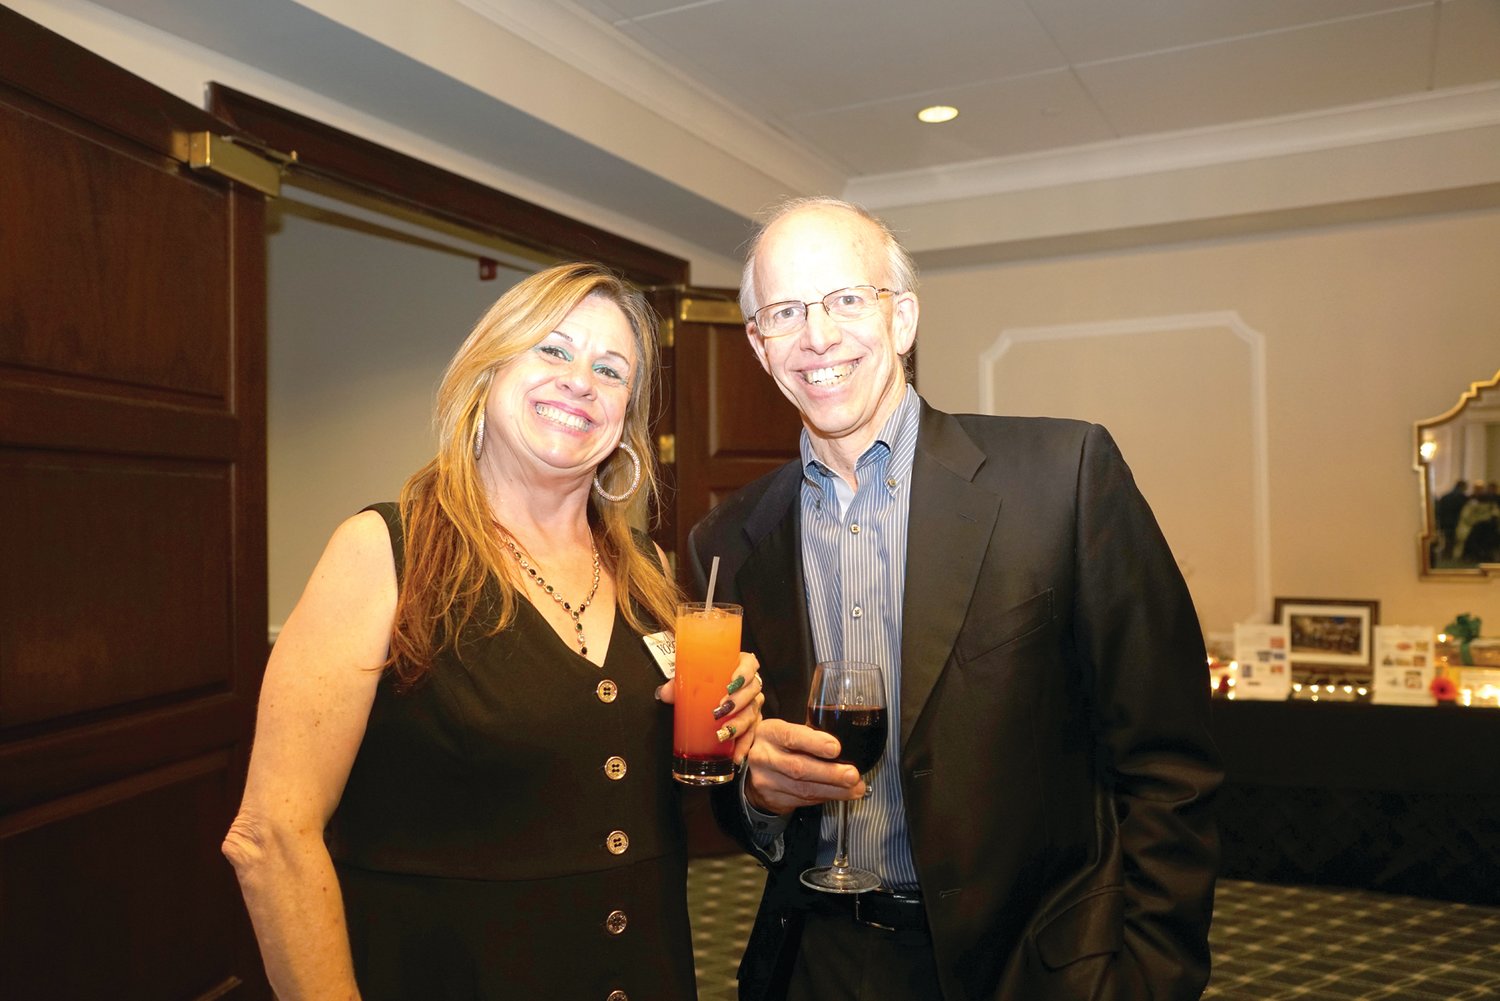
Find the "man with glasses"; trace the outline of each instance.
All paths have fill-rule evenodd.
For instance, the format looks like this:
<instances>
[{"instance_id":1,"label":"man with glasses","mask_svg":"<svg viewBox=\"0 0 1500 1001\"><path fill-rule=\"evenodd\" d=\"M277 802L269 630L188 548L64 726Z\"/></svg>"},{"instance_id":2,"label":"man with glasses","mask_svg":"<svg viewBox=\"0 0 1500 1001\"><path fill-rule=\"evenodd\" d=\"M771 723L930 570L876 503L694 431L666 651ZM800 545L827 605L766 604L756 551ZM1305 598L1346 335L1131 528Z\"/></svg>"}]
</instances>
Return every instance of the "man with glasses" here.
<instances>
[{"instance_id":1,"label":"man with glasses","mask_svg":"<svg viewBox=\"0 0 1500 1001\"><path fill-rule=\"evenodd\" d=\"M741 294L750 346L803 419L801 458L734 494L693 530L688 553L702 589L712 557L721 558L715 596L744 605L744 643L761 661L766 713L740 783L715 797L720 819L770 870L740 973L741 999L1015 1001L1197 998L1209 975L1207 939L1218 847L1207 807L1221 776L1209 735L1205 656L1193 605L1170 552L1115 445L1102 427L1074 421L949 415L933 409L907 383L905 359L914 344L919 312L914 265L884 224L856 206L822 197L784 204L755 237L747 256ZM887 753L864 780L837 757L837 739L802 725L811 666L834 658L877 662L887 673ZM844 897L801 886L801 870L831 860L836 812L823 803L851 799L849 862L879 874L881 890Z\"/></svg>"}]
</instances>

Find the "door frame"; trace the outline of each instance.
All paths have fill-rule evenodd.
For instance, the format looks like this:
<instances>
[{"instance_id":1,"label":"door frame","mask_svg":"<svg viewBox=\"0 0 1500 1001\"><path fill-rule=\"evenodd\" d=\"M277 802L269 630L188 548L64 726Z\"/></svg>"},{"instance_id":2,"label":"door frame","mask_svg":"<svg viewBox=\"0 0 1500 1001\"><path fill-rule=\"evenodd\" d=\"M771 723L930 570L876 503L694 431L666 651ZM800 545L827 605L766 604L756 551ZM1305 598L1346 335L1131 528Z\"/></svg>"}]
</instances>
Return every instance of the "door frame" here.
<instances>
[{"instance_id":1,"label":"door frame","mask_svg":"<svg viewBox=\"0 0 1500 1001\"><path fill-rule=\"evenodd\" d=\"M291 170L326 180L427 215L533 249L558 260L590 260L608 265L639 285L673 285L687 282L689 262L545 208L216 82L208 86L209 111L274 149L297 156Z\"/></svg>"}]
</instances>

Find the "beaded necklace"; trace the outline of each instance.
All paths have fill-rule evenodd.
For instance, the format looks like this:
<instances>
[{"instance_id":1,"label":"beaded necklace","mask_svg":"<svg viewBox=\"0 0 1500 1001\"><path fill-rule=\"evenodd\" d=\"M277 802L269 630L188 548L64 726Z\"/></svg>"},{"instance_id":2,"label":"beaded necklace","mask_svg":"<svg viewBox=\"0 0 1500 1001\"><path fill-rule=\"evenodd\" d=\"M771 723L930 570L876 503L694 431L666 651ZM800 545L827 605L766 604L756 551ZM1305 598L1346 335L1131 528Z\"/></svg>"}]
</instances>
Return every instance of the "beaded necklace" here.
<instances>
[{"instance_id":1,"label":"beaded necklace","mask_svg":"<svg viewBox=\"0 0 1500 1001\"><path fill-rule=\"evenodd\" d=\"M587 609L595 597L600 581L600 562L597 546L591 541L593 560L593 578L591 588L587 598L575 608L541 576L537 569L525 557L512 539L507 534L502 541L534 583L541 588L571 616L574 624L576 641L580 648L580 655L586 656L588 651L581 616Z\"/></svg>"}]
</instances>

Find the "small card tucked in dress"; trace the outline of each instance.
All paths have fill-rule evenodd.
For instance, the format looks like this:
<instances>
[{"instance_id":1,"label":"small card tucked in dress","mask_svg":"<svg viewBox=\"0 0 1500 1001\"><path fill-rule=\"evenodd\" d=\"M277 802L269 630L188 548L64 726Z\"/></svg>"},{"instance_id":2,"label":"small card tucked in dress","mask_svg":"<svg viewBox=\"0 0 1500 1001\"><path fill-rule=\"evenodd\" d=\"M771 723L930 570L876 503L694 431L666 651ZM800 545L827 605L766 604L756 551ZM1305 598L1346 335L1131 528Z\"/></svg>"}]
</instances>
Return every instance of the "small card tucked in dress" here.
<instances>
[{"instance_id":1,"label":"small card tucked in dress","mask_svg":"<svg viewBox=\"0 0 1500 1001\"><path fill-rule=\"evenodd\" d=\"M671 681L675 676L675 634L669 631L664 631L653 634L645 635L643 641L664 677Z\"/></svg>"}]
</instances>

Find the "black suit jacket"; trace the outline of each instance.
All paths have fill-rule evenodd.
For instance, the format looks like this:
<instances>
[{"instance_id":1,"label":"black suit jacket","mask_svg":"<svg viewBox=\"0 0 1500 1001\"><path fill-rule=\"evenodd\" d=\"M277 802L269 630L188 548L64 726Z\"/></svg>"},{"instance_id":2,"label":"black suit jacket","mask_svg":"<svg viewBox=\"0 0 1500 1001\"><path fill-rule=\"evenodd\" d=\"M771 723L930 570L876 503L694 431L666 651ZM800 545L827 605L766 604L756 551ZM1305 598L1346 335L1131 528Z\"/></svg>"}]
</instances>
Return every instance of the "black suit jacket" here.
<instances>
[{"instance_id":1,"label":"black suit jacket","mask_svg":"<svg viewBox=\"0 0 1500 1001\"><path fill-rule=\"evenodd\" d=\"M1222 776L1208 730L1208 686L1201 633L1189 594L1157 524L1106 430L1076 421L944 414L923 403L912 478L900 671L901 775L911 840L946 1001L1049 1001L1053 999L1184 999L1199 997L1210 971L1207 941L1218 847L1208 805ZM794 461L733 495L694 528L688 550L701 587L711 557L720 556L719 594L744 606L744 645L760 658L768 715L802 722L813 657L804 592L799 531L801 465ZM795 949L806 892L796 879L815 851L820 809L796 811L775 864L754 848L733 794L718 796L720 821L769 867L767 886L740 972L742 999L779 998Z\"/></svg>"}]
</instances>

